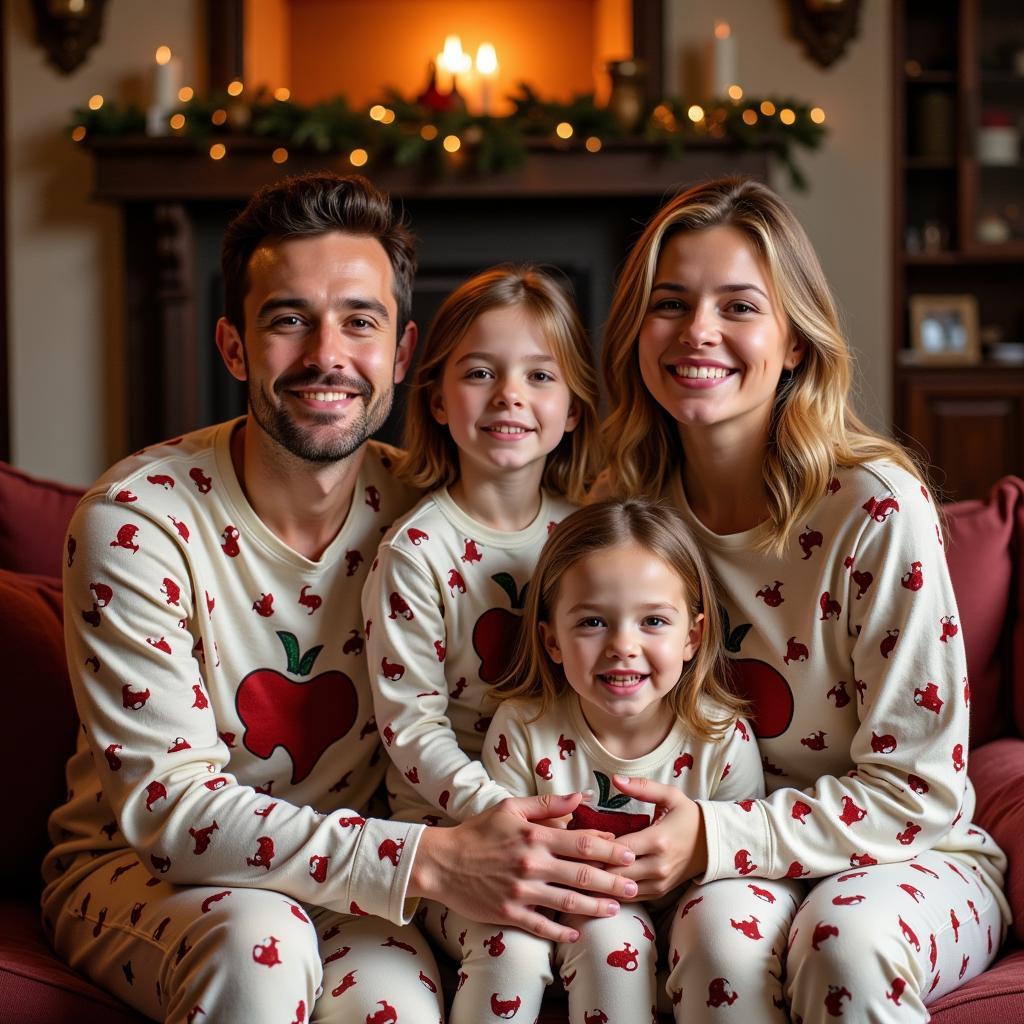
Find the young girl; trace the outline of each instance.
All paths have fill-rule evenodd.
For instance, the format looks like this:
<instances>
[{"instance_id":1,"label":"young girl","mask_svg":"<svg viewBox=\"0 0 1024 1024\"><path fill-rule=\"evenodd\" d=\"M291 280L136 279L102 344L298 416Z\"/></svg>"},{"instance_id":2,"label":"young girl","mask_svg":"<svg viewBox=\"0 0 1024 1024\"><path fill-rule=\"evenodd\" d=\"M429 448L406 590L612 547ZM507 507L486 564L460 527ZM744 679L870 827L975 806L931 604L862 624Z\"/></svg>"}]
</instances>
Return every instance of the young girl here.
<instances>
[{"instance_id":1,"label":"young girl","mask_svg":"<svg viewBox=\"0 0 1024 1024\"><path fill-rule=\"evenodd\" d=\"M396 819L436 824L460 822L504 799L508 792L490 779L478 760L489 720L482 703L491 686L506 673L518 630L527 584L548 532L580 501L597 468L597 390L588 343L571 300L553 278L535 267L502 266L481 273L458 287L441 306L429 332L406 410L403 479L431 492L385 537L363 593L366 641L377 724L392 762L386 778ZM426 924L440 935L446 930L441 910L427 912Z\"/></svg>"},{"instance_id":2,"label":"young girl","mask_svg":"<svg viewBox=\"0 0 1024 1024\"><path fill-rule=\"evenodd\" d=\"M516 796L583 791L586 797L566 827L623 835L657 827L659 808L615 791L624 777L661 782L690 796L742 801L763 795L762 765L751 730L737 714L743 703L724 686L721 626L710 575L691 534L676 511L643 501L607 501L574 512L556 529L543 550L528 594L519 654L509 679L494 695L502 700L487 732L483 762L494 781ZM656 1003L655 967L661 953L670 966L667 995L678 1004L675 899L671 896L650 905L629 903L614 917L590 920L562 914L581 933L579 942L557 946L554 954L569 997L569 1020L649 1024ZM526 1021L535 1019L550 970L534 949L532 965L495 954L495 948L509 943L511 934L461 922L462 970L451 1018L452 1022L501 1020L513 1006ZM758 931L756 917L736 924L752 935Z\"/></svg>"}]
</instances>

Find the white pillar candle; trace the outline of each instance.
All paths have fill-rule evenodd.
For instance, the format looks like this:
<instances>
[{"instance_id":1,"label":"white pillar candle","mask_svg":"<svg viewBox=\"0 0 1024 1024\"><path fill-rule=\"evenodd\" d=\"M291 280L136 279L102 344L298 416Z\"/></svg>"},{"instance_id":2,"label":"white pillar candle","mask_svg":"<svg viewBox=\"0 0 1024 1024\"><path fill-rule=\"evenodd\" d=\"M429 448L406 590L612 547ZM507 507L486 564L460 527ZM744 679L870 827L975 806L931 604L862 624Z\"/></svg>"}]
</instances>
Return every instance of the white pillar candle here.
<instances>
[{"instance_id":1,"label":"white pillar candle","mask_svg":"<svg viewBox=\"0 0 1024 1024\"><path fill-rule=\"evenodd\" d=\"M156 62L153 69L151 84L151 100L147 115L147 133L151 135L163 135L169 132L168 119L172 111L180 105L178 94L182 84L183 74L183 64L181 59L173 55L168 47L162 46L156 50Z\"/></svg>"},{"instance_id":2,"label":"white pillar candle","mask_svg":"<svg viewBox=\"0 0 1024 1024\"><path fill-rule=\"evenodd\" d=\"M729 24L723 20L715 23L714 37L712 45L712 63L711 92L713 98L727 97L729 86L738 84L736 40Z\"/></svg>"}]
</instances>

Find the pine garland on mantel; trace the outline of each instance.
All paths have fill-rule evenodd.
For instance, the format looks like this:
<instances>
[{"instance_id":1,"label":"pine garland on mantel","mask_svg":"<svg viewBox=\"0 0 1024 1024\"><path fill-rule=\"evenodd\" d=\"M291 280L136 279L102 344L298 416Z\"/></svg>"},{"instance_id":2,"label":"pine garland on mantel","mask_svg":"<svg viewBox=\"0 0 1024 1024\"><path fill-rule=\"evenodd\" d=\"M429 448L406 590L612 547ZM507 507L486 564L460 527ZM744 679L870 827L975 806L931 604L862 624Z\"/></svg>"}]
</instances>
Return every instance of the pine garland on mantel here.
<instances>
[{"instance_id":1,"label":"pine garland on mantel","mask_svg":"<svg viewBox=\"0 0 1024 1024\"><path fill-rule=\"evenodd\" d=\"M693 143L717 139L744 148L769 148L781 159L795 188L806 189L807 183L794 158L795 149L820 149L827 132L820 109L791 98L766 97L716 100L699 106L667 97L648 111L637 134L625 135L608 108L596 106L592 95L579 96L568 103L545 102L525 83L513 97L514 111L505 117L473 115L462 109L436 111L391 91L368 111L352 109L343 95L311 105L276 99L263 90L249 100L222 93L191 100L172 112L179 127L168 134L191 138L201 148L245 135L267 139L282 147L328 154L348 154L354 166L420 167L442 177L468 165L481 177L513 170L525 161L531 140L549 140L561 149L596 152L607 142L641 138L668 157L676 157ZM142 135L147 117L138 107L102 101L98 109L80 108L73 111L69 132L75 141Z\"/></svg>"}]
</instances>

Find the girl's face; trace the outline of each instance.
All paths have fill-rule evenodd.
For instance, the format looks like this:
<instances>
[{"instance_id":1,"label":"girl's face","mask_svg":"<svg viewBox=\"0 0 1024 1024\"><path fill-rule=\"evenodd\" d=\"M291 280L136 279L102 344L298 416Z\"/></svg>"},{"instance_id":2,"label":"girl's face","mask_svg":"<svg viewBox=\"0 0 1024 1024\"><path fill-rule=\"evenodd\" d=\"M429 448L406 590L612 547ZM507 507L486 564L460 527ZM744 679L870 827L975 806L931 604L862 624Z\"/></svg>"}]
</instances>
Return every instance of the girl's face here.
<instances>
[{"instance_id":1,"label":"girl's face","mask_svg":"<svg viewBox=\"0 0 1024 1024\"><path fill-rule=\"evenodd\" d=\"M644 383L654 399L685 429L729 425L729 437L767 436L776 390L782 371L797 366L805 353L803 343L794 337L761 260L743 234L734 227L722 226L672 235L660 254L648 307L639 334L639 362Z\"/></svg>"},{"instance_id":2,"label":"girl's face","mask_svg":"<svg viewBox=\"0 0 1024 1024\"><path fill-rule=\"evenodd\" d=\"M606 735L614 736L628 718L631 728L659 717L665 697L672 691L701 641L704 615L690 616L691 601L684 582L670 565L641 546L629 544L594 552L575 563L561 578L550 622L539 624L546 653L561 667L569 684L578 695L585 715L599 739Z\"/></svg>"},{"instance_id":3,"label":"girl's face","mask_svg":"<svg viewBox=\"0 0 1024 1024\"><path fill-rule=\"evenodd\" d=\"M464 475L468 467L488 477L532 467L541 473L547 456L578 423L576 404L552 350L535 321L519 306L494 308L479 315L445 362L440 384L431 399L431 410L438 423L446 424L460 452L460 465Z\"/></svg>"}]
</instances>

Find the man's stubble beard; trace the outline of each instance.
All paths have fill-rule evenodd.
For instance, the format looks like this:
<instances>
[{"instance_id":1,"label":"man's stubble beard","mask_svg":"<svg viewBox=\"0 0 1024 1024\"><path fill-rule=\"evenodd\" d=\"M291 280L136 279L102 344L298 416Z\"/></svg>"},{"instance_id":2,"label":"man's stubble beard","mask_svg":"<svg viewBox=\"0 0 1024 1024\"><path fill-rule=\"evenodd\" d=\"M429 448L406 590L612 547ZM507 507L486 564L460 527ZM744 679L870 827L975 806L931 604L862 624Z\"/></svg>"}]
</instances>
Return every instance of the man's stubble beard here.
<instances>
[{"instance_id":1,"label":"man's stubble beard","mask_svg":"<svg viewBox=\"0 0 1024 1024\"><path fill-rule=\"evenodd\" d=\"M329 374L325 379L305 381L278 382L278 391L310 387L314 385L331 389L352 388L360 392L361 403L354 421L339 434L318 443L292 419L283 405L276 405L271 401L264 388L250 381L248 389L248 405L255 422L270 437L292 455L304 461L320 465L340 461L355 453L370 437L384 425L391 410L393 398L393 388L389 388L370 401L369 388L364 382ZM336 414L322 413L310 416L314 424L329 425L337 419Z\"/></svg>"}]
</instances>

